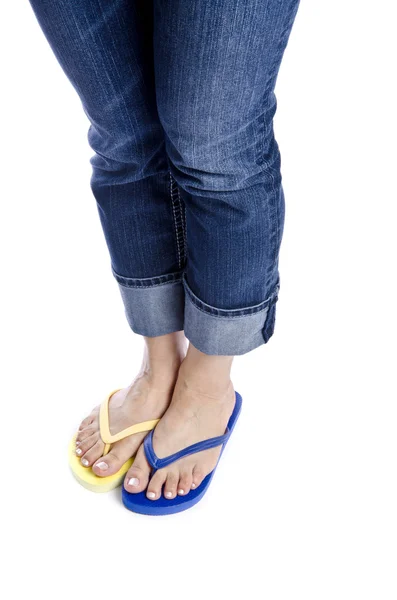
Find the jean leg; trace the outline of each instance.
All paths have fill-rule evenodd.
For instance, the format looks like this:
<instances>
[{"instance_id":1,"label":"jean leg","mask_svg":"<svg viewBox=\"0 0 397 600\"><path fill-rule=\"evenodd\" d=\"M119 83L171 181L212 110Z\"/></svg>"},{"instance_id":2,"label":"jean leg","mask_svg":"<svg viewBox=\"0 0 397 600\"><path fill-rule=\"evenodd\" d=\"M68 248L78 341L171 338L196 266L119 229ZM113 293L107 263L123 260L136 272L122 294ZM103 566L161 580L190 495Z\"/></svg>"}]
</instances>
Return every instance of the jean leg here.
<instances>
[{"instance_id":1,"label":"jean leg","mask_svg":"<svg viewBox=\"0 0 397 600\"><path fill-rule=\"evenodd\" d=\"M158 116L155 94L152 39L153 33L153 5L143 0L72 0L74 2L30 0L35 15L60 65L79 96L89 121L88 141L95 153L91 160L92 169L91 186L110 256L111 270L118 284L129 324L135 332L143 335L156 336L183 329L184 313L184 292L182 277L185 264L185 215L183 202L170 169L164 141L164 134Z\"/></svg>"},{"instance_id":2,"label":"jean leg","mask_svg":"<svg viewBox=\"0 0 397 600\"><path fill-rule=\"evenodd\" d=\"M245 353L268 341L274 332L276 304L280 285L279 252L283 231L285 211L280 154L273 130L273 119L276 109L275 83L300 0L218 0L192 3L176 0L165 3L155 0L154 27L155 69L159 117L164 129L172 173L179 185L186 208L187 261L184 277L185 295L185 334L198 349L208 354L234 355Z\"/></svg>"}]
</instances>

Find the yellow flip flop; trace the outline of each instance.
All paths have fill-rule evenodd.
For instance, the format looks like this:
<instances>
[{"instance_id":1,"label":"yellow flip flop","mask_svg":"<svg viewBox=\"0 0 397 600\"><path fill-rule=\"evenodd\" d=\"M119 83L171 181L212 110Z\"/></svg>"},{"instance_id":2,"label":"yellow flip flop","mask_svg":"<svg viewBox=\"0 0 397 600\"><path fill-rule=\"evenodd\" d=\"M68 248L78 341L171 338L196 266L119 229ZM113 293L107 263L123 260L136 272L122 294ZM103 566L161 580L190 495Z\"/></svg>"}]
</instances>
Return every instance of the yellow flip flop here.
<instances>
[{"instance_id":1,"label":"yellow flip flop","mask_svg":"<svg viewBox=\"0 0 397 600\"><path fill-rule=\"evenodd\" d=\"M119 486L122 482L125 475L133 463L134 457L130 458L120 469L117 473L104 477L100 477L95 474L90 467L84 467L81 463L81 459L76 454L76 447L75 442L77 435L76 433L70 442L68 451L69 457L69 465L74 476L80 484L91 491L98 492L107 492ZM103 457L109 452L112 444L134 434L151 431L156 426L160 419L156 419L143 422L133 425L123 430L116 434L112 435L109 426L109 414L108 407L111 396L122 388L117 388L108 394L101 405L99 418L100 426L100 435L105 446Z\"/></svg>"}]
</instances>

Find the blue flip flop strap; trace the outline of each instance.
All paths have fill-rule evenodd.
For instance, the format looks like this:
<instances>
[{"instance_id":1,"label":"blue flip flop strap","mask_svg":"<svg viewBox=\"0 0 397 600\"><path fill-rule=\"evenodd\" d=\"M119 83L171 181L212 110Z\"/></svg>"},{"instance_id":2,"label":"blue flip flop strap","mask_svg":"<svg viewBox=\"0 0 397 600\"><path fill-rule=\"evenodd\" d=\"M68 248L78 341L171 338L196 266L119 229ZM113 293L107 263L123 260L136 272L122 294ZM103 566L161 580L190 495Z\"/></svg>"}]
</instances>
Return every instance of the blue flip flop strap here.
<instances>
[{"instance_id":1,"label":"blue flip flop strap","mask_svg":"<svg viewBox=\"0 0 397 600\"><path fill-rule=\"evenodd\" d=\"M144 438L144 448L147 460L154 470L161 469L186 456L206 450L216 447L225 443L230 435L230 431L227 427L225 434L202 441L191 445L173 454L163 458L159 458L156 454L153 447L153 430Z\"/></svg>"}]
</instances>

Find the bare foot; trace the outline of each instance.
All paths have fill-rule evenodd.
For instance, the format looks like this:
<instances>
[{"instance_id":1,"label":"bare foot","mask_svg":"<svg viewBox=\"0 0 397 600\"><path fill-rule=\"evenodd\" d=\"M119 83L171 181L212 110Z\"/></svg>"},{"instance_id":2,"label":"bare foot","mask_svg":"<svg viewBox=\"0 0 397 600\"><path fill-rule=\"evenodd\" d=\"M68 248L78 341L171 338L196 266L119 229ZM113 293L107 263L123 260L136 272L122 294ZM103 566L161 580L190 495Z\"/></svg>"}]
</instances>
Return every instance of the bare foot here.
<instances>
[{"instance_id":1,"label":"bare foot","mask_svg":"<svg viewBox=\"0 0 397 600\"><path fill-rule=\"evenodd\" d=\"M230 377L230 370L233 358L228 356L209 356L202 353L190 344L187 355L181 365L170 406L153 432L153 447L159 459L174 453L190 445L206 439L224 434L235 404L235 393ZM151 469L146 459L142 444L131 467L126 476L124 485L127 492L138 493L146 489L146 496L152 500L157 500L163 492L164 498L173 499L177 494L185 495L200 484L203 480L216 466L221 450L221 446L185 457L164 468L157 470L149 482Z\"/></svg>"},{"instance_id":2,"label":"bare foot","mask_svg":"<svg viewBox=\"0 0 397 600\"><path fill-rule=\"evenodd\" d=\"M113 435L125 428L140 422L159 418L163 415L170 403L180 365L186 353L186 339L182 331L153 338L145 338L145 350L140 371L130 385L114 393L111 397L109 403L109 414L110 430ZM97 406L87 418L82 421L76 439L76 453L80 458L83 466L92 468L96 475L105 477L116 473L128 459L134 455L144 439L146 433L142 433L133 435L113 444L109 453L104 458L103 453L105 446L100 436L99 427L99 406Z\"/></svg>"}]
</instances>

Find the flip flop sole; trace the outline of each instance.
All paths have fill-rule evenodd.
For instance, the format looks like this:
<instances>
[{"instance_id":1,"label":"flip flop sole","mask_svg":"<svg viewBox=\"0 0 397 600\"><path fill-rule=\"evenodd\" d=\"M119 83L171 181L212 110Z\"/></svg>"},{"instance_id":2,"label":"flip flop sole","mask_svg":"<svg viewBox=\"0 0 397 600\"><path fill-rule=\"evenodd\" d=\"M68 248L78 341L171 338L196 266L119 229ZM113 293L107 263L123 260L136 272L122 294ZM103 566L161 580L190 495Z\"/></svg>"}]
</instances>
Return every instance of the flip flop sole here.
<instances>
[{"instance_id":1,"label":"flip flop sole","mask_svg":"<svg viewBox=\"0 0 397 600\"><path fill-rule=\"evenodd\" d=\"M121 485L127 472L134 462L134 458L130 458L120 469L117 473L106 477L100 477L95 474L90 467L85 467L81 464L80 459L75 453L75 447L76 434L70 442L68 450L69 462L70 469L76 479L82 486L91 491L99 493L111 491Z\"/></svg>"}]
</instances>

